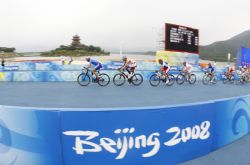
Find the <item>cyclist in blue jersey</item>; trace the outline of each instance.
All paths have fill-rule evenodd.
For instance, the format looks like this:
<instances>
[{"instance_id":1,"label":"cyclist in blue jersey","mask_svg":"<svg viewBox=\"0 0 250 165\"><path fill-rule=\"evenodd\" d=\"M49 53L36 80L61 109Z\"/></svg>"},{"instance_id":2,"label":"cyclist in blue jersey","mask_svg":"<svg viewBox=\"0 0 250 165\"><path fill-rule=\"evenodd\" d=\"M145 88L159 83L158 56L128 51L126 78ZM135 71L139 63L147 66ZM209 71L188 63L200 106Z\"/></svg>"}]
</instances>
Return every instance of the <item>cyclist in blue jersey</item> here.
<instances>
[{"instance_id":1,"label":"cyclist in blue jersey","mask_svg":"<svg viewBox=\"0 0 250 165\"><path fill-rule=\"evenodd\" d=\"M208 63L208 68L207 66L208 72L211 76L214 76L215 68L211 63Z\"/></svg>"},{"instance_id":2,"label":"cyclist in blue jersey","mask_svg":"<svg viewBox=\"0 0 250 165\"><path fill-rule=\"evenodd\" d=\"M214 78L215 74L214 76L215 72L215 66L214 66L210 63L208 63L207 71L208 75L209 77L210 75L211 81L212 83L214 80Z\"/></svg>"},{"instance_id":3,"label":"cyclist in blue jersey","mask_svg":"<svg viewBox=\"0 0 250 165\"><path fill-rule=\"evenodd\" d=\"M102 68L102 64L98 61L90 58L91 57L87 57L86 60L88 63L89 61L89 64L87 68L91 68L92 65L95 67L91 70L94 75L95 75L97 81L98 79L99 81L99 77L96 71L98 71Z\"/></svg>"}]
</instances>

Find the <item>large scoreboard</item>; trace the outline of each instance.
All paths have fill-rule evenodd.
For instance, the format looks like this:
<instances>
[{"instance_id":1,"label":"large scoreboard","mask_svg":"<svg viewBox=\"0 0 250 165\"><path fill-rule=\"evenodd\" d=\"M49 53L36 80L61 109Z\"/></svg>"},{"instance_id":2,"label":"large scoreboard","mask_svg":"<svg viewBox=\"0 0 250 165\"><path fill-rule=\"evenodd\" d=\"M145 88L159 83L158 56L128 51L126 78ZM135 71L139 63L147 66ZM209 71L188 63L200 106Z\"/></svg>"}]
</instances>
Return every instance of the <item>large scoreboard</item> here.
<instances>
[{"instance_id":1,"label":"large scoreboard","mask_svg":"<svg viewBox=\"0 0 250 165\"><path fill-rule=\"evenodd\" d=\"M198 54L199 52L199 30L197 29L192 28L184 26L166 23L165 26L165 50L167 51L186 52Z\"/></svg>"}]
</instances>

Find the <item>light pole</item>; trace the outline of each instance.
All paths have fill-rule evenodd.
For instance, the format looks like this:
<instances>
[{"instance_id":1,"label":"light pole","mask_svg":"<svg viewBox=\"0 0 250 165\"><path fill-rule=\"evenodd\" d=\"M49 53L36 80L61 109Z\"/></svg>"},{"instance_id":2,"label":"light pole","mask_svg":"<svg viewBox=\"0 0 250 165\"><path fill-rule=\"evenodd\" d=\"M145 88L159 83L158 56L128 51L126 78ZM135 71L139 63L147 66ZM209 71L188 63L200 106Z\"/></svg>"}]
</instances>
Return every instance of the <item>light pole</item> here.
<instances>
[{"instance_id":1,"label":"light pole","mask_svg":"<svg viewBox=\"0 0 250 165\"><path fill-rule=\"evenodd\" d=\"M228 57L227 55L228 59L228 65L230 65L231 55L231 53L228 53Z\"/></svg>"},{"instance_id":2,"label":"light pole","mask_svg":"<svg viewBox=\"0 0 250 165\"><path fill-rule=\"evenodd\" d=\"M119 52L121 57L122 55L123 52L122 51L122 46L120 42L120 49Z\"/></svg>"}]
</instances>

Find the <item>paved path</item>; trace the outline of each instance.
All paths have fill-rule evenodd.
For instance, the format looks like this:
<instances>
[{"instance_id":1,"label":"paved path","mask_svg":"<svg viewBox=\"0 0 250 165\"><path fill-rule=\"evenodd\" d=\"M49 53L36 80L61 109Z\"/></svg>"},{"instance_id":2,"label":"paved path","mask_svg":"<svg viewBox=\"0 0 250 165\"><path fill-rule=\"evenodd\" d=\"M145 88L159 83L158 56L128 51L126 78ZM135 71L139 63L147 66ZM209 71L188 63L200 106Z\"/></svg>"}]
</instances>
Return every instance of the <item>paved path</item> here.
<instances>
[{"instance_id":1,"label":"paved path","mask_svg":"<svg viewBox=\"0 0 250 165\"><path fill-rule=\"evenodd\" d=\"M193 85L185 84L180 86L176 85L169 87L162 85L158 87L151 87L147 81L141 86L137 87L127 84L121 87L117 87L112 84L107 87L101 87L96 84L92 84L87 87L82 87L75 83L51 83L0 83L0 105L10 105L15 106L57 108L109 108L136 107L157 106L178 104L191 103L231 97L250 94L250 84L244 85L225 85L221 83L205 86L200 83Z\"/></svg>"}]
</instances>

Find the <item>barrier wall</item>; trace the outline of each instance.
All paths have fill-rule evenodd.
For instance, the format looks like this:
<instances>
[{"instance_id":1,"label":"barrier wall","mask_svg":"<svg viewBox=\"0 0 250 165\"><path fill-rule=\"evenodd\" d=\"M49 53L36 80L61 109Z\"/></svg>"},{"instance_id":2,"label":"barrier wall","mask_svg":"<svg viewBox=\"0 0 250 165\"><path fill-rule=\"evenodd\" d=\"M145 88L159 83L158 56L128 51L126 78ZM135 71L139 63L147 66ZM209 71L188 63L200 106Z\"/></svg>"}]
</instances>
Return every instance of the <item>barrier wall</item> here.
<instances>
[{"instance_id":1,"label":"barrier wall","mask_svg":"<svg viewBox=\"0 0 250 165\"><path fill-rule=\"evenodd\" d=\"M0 164L9 165L58 165L62 164L62 156L61 150L62 144L60 140L60 132L59 111L50 111L34 109L29 109L18 107L10 107L0 106Z\"/></svg>"},{"instance_id":2,"label":"barrier wall","mask_svg":"<svg viewBox=\"0 0 250 165\"><path fill-rule=\"evenodd\" d=\"M179 105L166 107L110 109L61 109L55 110L1 106L0 111L0 163L20 165L26 164L47 165L57 165L61 164L68 165L78 165L82 164L95 165L103 164L114 165L148 165L155 164L159 165L174 164L196 158L205 155L226 145L242 137L250 132L250 95L240 97L194 104Z\"/></svg>"},{"instance_id":3,"label":"barrier wall","mask_svg":"<svg viewBox=\"0 0 250 165\"><path fill-rule=\"evenodd\" d=\"M1 67L0 65L0 81L17 82L21 81L26 82L52 82L56 81L59 82L72 81L76 81L78 76L81 72L82 68L84 64L86 65L86 63L79 64L75 62L77 64L67 65L62 65L58 62L14 62L7 65L9 66ZM142 61L138 61L137 73L143 74L144 80L148 80L151 75L157 70L159 70L159 66L154 62ZM104 63L102 72L109 74L111 78L117 73L118 73L116 69L122 65L122 61L108 61ZM197 78L200 79L203 75L203 73L198 66L193 70L197 74ZM181 67L172 67L173 70L179 70Z\"/></svg>"}]
</instances>

